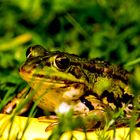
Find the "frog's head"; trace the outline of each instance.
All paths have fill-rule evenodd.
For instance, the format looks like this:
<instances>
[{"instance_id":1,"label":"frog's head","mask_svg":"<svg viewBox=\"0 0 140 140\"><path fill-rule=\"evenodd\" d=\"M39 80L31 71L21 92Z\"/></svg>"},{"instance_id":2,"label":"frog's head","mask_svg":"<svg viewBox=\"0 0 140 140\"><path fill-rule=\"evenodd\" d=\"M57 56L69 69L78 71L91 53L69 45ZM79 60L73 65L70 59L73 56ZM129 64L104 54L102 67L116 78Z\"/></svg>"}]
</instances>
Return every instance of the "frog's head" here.
<instances>
[{"instance_id":1,"label":"frog's head","mask_svg":"<svg viewBox=\"0 0 140 140\"><path fill-rule=\"evenodd\" d=\"M25 63L20 67L19 71L22 78L29 83L36 83L34 82L41 81L47 83L54 83L55 86L63 87L69 84L75 83L87 85L88 83L88 79L82 67L83 62L87 61L83 59L82 59L75 55L56 51L54 52L49 52L41 46L40 45L36 45L28 48L26 53L27 59Z\"/></svg>"},{"instance_id":2,"label":"frog's head","mask_svg":"<svg viewBox=\"0 0 140 140\"><path fill-rule=\"evenodd\" d=\"M82 59L76 55L66 53L58 52L50 52L41 46L37 45L28 48L26 53L27 59L24 64L20 67L19 71L20 75L31 87L35 93L33 100L37 100L40 96L44 95L40 102L38 106L44 110L47 108L50 111L54 112L55 109L63 102L65 102L72 105L77 104L78 104L75 108L75 110L79 110L79 103L83 105L82 101L77 102L82 95L89 89L89 79L87 74L83 66L87 61L86 59ZM85 99L83 102L85 103ZM76 102L73 101L76 100ZM81 109L80 110L82 113Z\"/></svg>"}]
</instances>

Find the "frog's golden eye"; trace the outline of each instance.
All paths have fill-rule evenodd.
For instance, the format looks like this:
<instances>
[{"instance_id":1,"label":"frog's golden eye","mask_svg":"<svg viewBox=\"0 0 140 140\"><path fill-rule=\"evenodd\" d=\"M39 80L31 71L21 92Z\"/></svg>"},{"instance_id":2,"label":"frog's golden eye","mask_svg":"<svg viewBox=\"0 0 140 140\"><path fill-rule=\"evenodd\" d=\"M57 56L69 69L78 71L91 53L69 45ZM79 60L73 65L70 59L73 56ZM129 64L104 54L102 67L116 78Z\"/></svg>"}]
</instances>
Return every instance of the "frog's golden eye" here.
<instances>
[{"instance_id":1,"label":"frog's golden eye","mask_svg":"<svg viewBox=\"0 0 140 140\"><path fill-rule=\"evenodd\" d=\"M32 57L44 56L48 54L48 53L42 46L38 45L34 45L34 46L29 47L26 52L26 56L27 58Z\"/></svg>"},{"instance_id":2,"label":"frog's golden eye","mask_svg":"<svg viewBox=\"0 0 140 140\"><path fill-rule=\"evenodd\" d=\"M58 55L55 60L55 65L56 65L58 69L62 70L66 70L69 66L70 62L69 58L65 57L67 56L62 55Z\"/></svg>"}]
</instances>

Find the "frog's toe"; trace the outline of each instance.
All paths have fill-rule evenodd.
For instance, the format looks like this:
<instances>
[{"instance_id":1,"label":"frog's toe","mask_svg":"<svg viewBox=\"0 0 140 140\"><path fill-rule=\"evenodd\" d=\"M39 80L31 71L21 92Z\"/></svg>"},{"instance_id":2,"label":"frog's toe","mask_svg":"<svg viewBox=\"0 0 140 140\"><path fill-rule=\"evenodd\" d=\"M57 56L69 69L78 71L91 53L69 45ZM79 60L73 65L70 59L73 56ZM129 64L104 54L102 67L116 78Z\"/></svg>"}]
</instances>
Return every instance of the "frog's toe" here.
<instances>
[{"instance_id":1,"label":"frog's toe","mask_svg":"<svg viewBox=\"0 0 140 140\"><path fill-rule=\"evenodd\" d=\"M57 124L58 126L58 122L54 122L50 124L49 125L45 130L46 132L52 130Z\"/></svg>"}]
</instances>

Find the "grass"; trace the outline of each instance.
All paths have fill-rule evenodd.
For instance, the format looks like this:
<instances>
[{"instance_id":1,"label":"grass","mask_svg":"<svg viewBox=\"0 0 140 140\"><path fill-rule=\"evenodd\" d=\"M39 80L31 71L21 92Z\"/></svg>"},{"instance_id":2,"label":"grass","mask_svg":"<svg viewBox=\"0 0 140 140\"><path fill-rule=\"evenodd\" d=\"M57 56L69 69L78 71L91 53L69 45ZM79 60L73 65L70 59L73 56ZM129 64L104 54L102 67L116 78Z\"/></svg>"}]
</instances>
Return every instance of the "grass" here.
<instances>
[{"instance_id":1,"label":"grass","mask_svg":"<svg viewBox=\"0 0 140 140\"><path fill-rule=\"evenodd\" d=\"M74 132L75 128L80 128L78 127L84 126L84 121L82 118L78 118L80 117L74 119L71 111L65 114L58 114L59 118L59 122L52 130L52 132L50 136L48 134L46 137L51 140L56 139L62 139L66 137L69 137L69 139L78 139L81 137L88 140L94 136L97 139L103 140L104 139L112 139L120 136L123 137L118 139L125 139L123 140L132 139L132 140L136 137L134 137L134 132L138 139L139 137L139 128L138 130L135 126L136 122L138 116L137 111L140 107L138 103L136 101L135 105L136 111L135 108L132 114L132 118L128 120L128 119L122 117L123 113L122 109L119 110L121 111L114 113L113 111L111 115L112 120L107 120L105 126L102 130L100 129L95 130L97 131L92 131L92 133L86 132L84 128L83 129L82 131L86 133L85 134L83 137L83 133L78 132ZM10 126L8 136L9 139L14 139L15 137L13 134L13 127L15 124L15 120L20 120L17 118L15 118L22 108L22 107L26 105L35 93L34 91L31 95L31 92L30 95L25 100L21 101L19 105L16 108L14 113L10 116L9 123L7 120L1 125L1 129L0 134L2 135L7 127L8 124ZM32 107L30 111L28 116L29 118L25 121L24 122L24 128L22 125L22 129L19 130L16 134L17 139L24 139L26 132L30 131L30 134L35 133L33 128L31 127L29 127L31 120L30 118L34 117L34 114L35 116L37 110L36 109L37 104L40 99L39 97L38 100ZM120 123L126 123L129 128L131 129L117 129L115 125L114 126L115 121L120 121ZM137 70L134 73L134 79L132 80L132 84L136 85L133 81L139 81L138 75L136 74L139 74L139 70L137 66ZM1 103L3 104L4 107L6 101L11 99L8 98L10 97L8 91L5 97L4 95L4 101L3 99ZM136 86L132 89L139 91L138 89L139 87L136 88ZM40 128L38 124L37 125L35 121L36 126L38 129ZM112 130L113 131L109 131L111 126ZM43 132L46 133L44 128ZM21 121L23 121L23 118L21 118ZM1 121L3 120L2 118ZM19 127L20 129L20 124Z\"/></svg>"},{"instance_id":2,"label":"grass","mask_svg":"<svg viewBox=\"0 0 140 140\"><path fill-rule=\"evenodd\" d=\"M5 104L22 89L27 84L18 76L18 69L25 60L26 59L25 54L28 46L34 44L39 44L45 46L49 50L56 50L63 51L80 55L82 57L90 58L94 58L98 57L109 62L122 65L126 69L134 74L134 78L130 82L137 98L139 94L140 76L139 72L140 48L140 38L139 34L140 30L140 23L139 25L140 18L139 11L140 5L138 0L125 0L127 1L117 0L112 1L102 0L89 1L87 2L82 0L78 1L52 0L54 1L40 0L34 0L34 3L30 0L19 1L17 0L6 0L0 2L0 16L1 14L0 23L0 96L1 100L0 105L1 110ZM130 133L133 129L134 123L132 118L132 120L130 123ZM103 136L102 140L107 136L99 133L100 136ZM64 131L57 127L62 131L57 135L61 135ZM139 104L138 106L136 102L136 108L140 109L139 108ZM34 108L32 113L34 114Z\"/></svg>"}]
</instances>

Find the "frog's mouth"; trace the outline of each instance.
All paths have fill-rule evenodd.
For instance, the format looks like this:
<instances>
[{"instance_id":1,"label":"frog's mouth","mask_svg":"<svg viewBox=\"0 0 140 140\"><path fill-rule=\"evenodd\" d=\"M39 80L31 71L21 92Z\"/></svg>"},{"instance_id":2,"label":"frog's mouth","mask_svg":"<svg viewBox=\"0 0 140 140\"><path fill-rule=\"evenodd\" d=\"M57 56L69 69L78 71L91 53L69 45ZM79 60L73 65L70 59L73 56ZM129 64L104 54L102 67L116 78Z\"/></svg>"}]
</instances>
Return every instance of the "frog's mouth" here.
<instances>
[{"instance_id":1,"label":"frog's mouth","mask_svg":"<svg viewBox=\"0 0 140 140\"><path fill-rule=\"evenodd\" d=\"M77 84L81 84L84 85L86 84L82 82L84 81L79 81L81 80L77 79L76 80L71 78L68 76L62 77L55 74L51 75L47 75L39 73L35 73L32 71L26 71L22 66L19 70L19 73L22 78L27 82L29 83L33 82L33 83L37 82L37 83L39 82L51 84L55 84L60 85L60 87L64 86L68 86L69 84L69 86L75 84L73 83Z\"/></svg>"},{"instance_id":2,"label":"frog's mouth","mask_svg":"<svg viewBox=\"0 0 140 140\"><path fill-rule=\"evenodd\" d=\"M80 85L86 86L85 85L85 84L81 82L75 81L73 81L67 78L68 79L61 78L63 77L54 76L50 76L42 74L30 73L28 71L28 74L25 70L21 69L19 71L20 76L33 87L37 85L41 85L41 84L45 86L45 87L58 88L65 88L69 86L77 88L79 84Z\"/></svg>"},{"instance_id":3,"label":"frog's mouth","mask_svg":"<svg viewBox=\"0 0 140 140\"><path fill-rule=\"evenodd\" d=\"M76 82L70 80L64 79L60 77L54 76L50 77L45 75L39 74L33 74L33 77L36 79L44 79L44 81L54 83L67 84L72 84ZM79 84L80 84L80 83L79 82Z\"/></svg>"}]
</instances>

